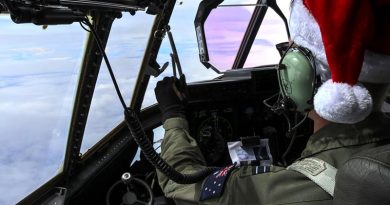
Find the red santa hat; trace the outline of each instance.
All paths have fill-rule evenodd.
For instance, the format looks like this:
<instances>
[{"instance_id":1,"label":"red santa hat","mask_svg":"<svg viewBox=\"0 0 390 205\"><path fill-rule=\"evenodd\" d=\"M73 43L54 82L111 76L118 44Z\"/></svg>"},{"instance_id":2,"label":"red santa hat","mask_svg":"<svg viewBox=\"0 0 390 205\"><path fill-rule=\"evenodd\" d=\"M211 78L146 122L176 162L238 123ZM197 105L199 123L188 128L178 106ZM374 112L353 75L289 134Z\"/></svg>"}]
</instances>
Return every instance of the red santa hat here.
<instances>
[{"instance_id":1,"label":"red santa hat","mask_svg":"<svg viewBox=\"0 0 390 205\"><path fill-rule=\"evenodd\" d=\"M292 39L295 43L311 50L316 60L317 70L323 78L328 76L328 80L323 83L314 97L314 108L321 117L330 121L340 123L355 123L364 119L372 112L372 100L369 91L357 82L384 83L390 83L390 0L344 0L340 1L318 0L294 0L291 5L290 28Z\"/></svg>"}]
</instances>

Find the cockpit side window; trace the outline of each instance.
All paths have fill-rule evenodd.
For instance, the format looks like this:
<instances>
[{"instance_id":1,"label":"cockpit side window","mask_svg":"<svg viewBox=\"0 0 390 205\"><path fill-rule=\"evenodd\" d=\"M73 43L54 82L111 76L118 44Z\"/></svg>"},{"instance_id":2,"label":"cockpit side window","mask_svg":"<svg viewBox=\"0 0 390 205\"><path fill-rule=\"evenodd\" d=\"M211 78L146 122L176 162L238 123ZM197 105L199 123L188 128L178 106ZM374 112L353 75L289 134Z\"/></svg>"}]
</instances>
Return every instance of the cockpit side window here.
<instances>
[{"instance_id":1,"label":"cockpit side window","mask_svg":"<svg viewBox=\"0 0 390 205\"><path fill-rule=\"evenodd\" d=\"M269 7L261 25L254 42L248 55L248 57L244 65L244 69L245 68L255 67L263 65L277 64L280 60L280 56L275 46L279 43L288 41L288 38L285 26L281 18ZM288 3L279 3L279 7L281 8L285 15L287 19L289 19L288 10Z\"/></svg>"},{"instance_id":2,"label":"cockpit side window","mask_svg":"<svg viewBox=\"0 0 390 205\"><path fill-rule=\"evenodd\" d=\"M277 44L288 41L288 34L287 27L289 8L290 2L281 0L277 1L278 7L264 4L259 0L226 0L217 7L211 10L204 23L204 36L200 26L197 28L200 45L206 44L200 49L203 63L208 67L211 67L220 72L224 72L233 69L250 68L273 64L277 64L280 56L276 48ZM276 14L275 10L279 10L279 8L286 18L286 25L281 16Z\"/></svg>"},{"instance_id":3,"label":"cockpit side window","mask_svg":"<svg viewBox=\"0 0 390 205\"><path fill-rule=\"evenodd\" d=\"M71 117L81 61L86 37L86 32L77 24L58 26L50 26L45 28L31 24L20 25L13 23L8 15L0 15L0 140L0 188L0 204L15 204L61 171L61 167L64 158L70 121Z\"/></svg>"}]
</instances>

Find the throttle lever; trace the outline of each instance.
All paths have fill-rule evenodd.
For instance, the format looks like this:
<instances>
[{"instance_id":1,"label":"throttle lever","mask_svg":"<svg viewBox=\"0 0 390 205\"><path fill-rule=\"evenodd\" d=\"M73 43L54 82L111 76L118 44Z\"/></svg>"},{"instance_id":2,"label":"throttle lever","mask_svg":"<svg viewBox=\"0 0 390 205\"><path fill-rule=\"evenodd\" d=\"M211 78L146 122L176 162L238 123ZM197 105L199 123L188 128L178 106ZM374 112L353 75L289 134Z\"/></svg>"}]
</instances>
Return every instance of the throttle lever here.
<instances>
[{"instance_id":1,"label":"throttle lever","mask_svg":"<svg viewBox=\"0 0 390 205\"><path fill-rule=\"evenodd\" d=\"M188 91L187 87L186 78L182 71L182 69L178 55L174 40L173 41L173 36L170 30L170 26L167 26L166 31L167 32L169 41L172 49L172 53L170 54L172 63L173 72L175 79L178 79L178 81L175 80L175 82L173 86L173 89L176 94L182 103L187 101ZM177 68L177 73L176 71Z\"/></svg>"},{"instance_id":2,"label":"throttle lever","mask_svg":"<svg viewBox=\"0 0 390 205\"><path fill-rule=\"evenodd\" d=\"M174 54L171 53L170 55L172 60L172 64L174 79L173 89L175 93L181 102L186 102L187 98L187 87L185 75L182 73L180 69L178 69L179 75L179 79L177 76L176 70L176 66ZM176 80L177 79L179 80Z\"/></svg>"}]
</instances>

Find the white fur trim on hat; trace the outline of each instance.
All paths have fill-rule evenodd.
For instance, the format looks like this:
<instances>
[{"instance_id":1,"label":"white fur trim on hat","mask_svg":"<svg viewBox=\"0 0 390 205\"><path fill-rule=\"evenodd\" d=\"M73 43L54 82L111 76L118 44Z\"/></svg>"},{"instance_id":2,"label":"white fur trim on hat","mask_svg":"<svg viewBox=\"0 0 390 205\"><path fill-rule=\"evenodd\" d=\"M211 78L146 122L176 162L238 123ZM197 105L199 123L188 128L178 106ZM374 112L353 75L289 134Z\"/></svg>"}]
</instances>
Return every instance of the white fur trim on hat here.
<instances>
[{"instance_id":1,"label":"white fur trim on hat","mask_svg":"<svg viewBox=\"0 0 390 205\"><path fill-rule=\"evenodd\" d=\"M308 10L303 4L302 0L294 0L291 6L291 11L289 23L289 26L292 40L297 44L310 50L316 59L328 65L324 47L320 30L318 23L316 22L314 18Z\"/></svg>"},{"instance_id":2,"label":"white fur trim on hat","mask_svg":"<svg viewBox=\"0 0 390 205\"><path fill-rule=\"evenodd\" d=\"M372 99L367 89L357 84L353 86L345 83L336 83L331 80L328 80L320 87L314 98L314 108L318 114L323 118L333 122L340 123L345 123L350 124L358 122L365 119L372 111Z\"/></svg>"}]
</instances>

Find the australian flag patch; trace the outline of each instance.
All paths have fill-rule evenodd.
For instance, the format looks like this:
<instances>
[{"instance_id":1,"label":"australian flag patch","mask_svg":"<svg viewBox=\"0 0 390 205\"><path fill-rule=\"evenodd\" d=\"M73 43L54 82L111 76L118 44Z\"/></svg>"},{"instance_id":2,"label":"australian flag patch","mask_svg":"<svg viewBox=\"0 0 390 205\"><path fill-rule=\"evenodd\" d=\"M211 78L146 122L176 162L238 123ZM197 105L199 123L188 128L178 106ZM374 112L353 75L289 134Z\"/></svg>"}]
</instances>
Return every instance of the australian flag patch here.
<instances>
[{"instance_id":1,"label":"australian flag patch","mask_svg":"<svg viewBox=\"0 0 390 205\"><path fill-rule=\"evenodd\" d=\"M235 165L230 165L230 166L220 169L222 170L216 171L207 177L202 187L202 189L200 195L200 201L205 201L203 200L211 199L216 197L220 197L222 195L224 186L226 181L230 174L233 169L234 169Z\"/></svg>"}]
</instances>

